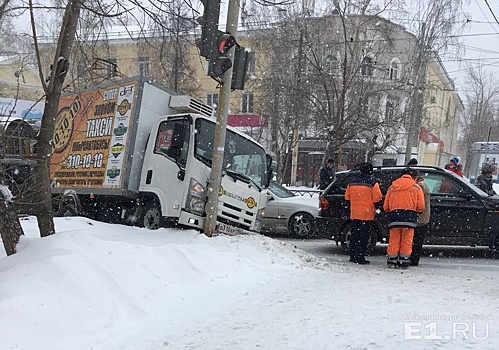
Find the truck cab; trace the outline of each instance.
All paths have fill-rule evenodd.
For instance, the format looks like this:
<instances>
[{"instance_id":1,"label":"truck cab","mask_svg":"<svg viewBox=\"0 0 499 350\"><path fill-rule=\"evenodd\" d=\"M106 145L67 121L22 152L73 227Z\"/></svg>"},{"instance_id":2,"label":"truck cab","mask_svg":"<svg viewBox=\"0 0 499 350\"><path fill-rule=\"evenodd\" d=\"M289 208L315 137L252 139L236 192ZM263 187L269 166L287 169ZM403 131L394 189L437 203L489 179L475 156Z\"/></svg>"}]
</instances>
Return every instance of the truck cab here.
<instances>
[{"instance_id":1,"label":"truck cab","mask_svg":"<svg viewBox=\"0 0 499 350\"><path fill-rule=\"evenodd\" d=\"M210 175L216 122L214 118L195 114L182 114L163 118L157 122L149 139L144 160L140 192L154 194L152 201L148 201L149 213L145 215L145 219L153 220L161 209L161 216L168 222L188 227L204 228L205 206ZM221 222L244 230L259 231L261 223L261 210L265 207L268 182L267 156L264 149L247 135L229 127L227 128L217 220ZM161 202L161 208L157 207Z\"/></svg>"}]
</instances>

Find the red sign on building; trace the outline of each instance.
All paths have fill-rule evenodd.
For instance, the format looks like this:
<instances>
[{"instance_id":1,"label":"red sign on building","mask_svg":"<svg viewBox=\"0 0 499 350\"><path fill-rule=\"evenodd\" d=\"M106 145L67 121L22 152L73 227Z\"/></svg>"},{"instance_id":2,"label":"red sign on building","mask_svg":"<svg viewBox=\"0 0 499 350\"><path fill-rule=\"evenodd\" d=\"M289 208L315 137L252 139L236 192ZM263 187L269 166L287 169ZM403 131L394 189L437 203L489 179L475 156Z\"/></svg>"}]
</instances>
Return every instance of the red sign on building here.
<instances>
[{"instance_id":1,"label":"red sign on building","mask_svg":"<svg viewBox=\"0 0 499 350\"><path fill-rule=\"evenodd\" d=\"M229 126L236 127L266 127L268 122L258 114L229 114L228 116L227 123Z\"/></svg>"}]
</instances>

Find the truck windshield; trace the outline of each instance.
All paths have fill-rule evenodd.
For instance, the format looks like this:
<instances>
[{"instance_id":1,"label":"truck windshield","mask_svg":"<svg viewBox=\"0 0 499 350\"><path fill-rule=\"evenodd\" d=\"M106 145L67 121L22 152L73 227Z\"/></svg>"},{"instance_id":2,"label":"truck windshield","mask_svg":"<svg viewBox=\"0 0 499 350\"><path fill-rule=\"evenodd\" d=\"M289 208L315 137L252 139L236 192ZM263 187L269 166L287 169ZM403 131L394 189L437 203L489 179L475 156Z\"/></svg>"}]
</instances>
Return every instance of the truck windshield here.
<instances>
[{"instance_id":1,"label":"truck windshield","mask_svg":"<svg viewBox=\"0 0 499 350\"><path fill-rule=\"evenodd\" d=\"M223 165L224 169L241 174L249 178L259 186L263 187L266 181L267 171L265 150L256 142L246 137L231 130L227 130L224 151L224 158ZM194 151L195 157L210 167L213 153L213 148L215 129L215 123L205 119L197 119L195 125L195 138Z\"/></svg>"}]
</instances>

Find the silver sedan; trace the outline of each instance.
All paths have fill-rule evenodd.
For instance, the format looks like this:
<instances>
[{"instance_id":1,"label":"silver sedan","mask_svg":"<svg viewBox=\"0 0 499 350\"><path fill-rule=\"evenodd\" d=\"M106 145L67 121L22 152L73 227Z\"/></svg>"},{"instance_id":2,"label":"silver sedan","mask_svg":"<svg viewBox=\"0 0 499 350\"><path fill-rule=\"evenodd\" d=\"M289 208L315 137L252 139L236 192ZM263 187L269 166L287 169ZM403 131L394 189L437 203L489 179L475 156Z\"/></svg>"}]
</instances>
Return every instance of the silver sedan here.
<instances>
[{"instance_id":1,"label":"silver sedan","mask_svg":"<svg viewBox=\"0 0 499 350\"><path fill-rule=\"evenodd\" d=\"M313 237L317 230L316 217L318 214L318 199L300 196L295 194L278 183L271 181L268 190L267 202L261 228L262 233L271 233L288 234L293 237L300 238L308 238Z\"/></svg>"}]
</instances>

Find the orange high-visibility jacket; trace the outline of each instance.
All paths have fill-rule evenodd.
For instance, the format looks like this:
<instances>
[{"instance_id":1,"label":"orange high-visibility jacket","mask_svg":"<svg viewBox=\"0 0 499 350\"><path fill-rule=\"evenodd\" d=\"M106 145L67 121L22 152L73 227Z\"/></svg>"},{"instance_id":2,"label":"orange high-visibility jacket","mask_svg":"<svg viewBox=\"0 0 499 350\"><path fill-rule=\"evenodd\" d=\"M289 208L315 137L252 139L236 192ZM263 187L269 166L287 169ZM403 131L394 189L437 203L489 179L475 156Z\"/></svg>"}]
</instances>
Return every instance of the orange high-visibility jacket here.
<instances>
[{"instance_id":1,"label":"orange high-visibility jacket","mask_svg":"<svg viewBox=\"0 0 499 350\"><path fill-rule=\"evenodd\" d=\"M424 194L421 188L411 176L406 174L393 181L393 182L386 194L383 207L384 211L391 213L388 217L389 227L395 226L416 227L417 212L422 212L425 208Z\"/></svg>"},{"instance_id":2,"label":"orange high-visibility jacket","mask_svg":"<svg viewBox=\"0 0 499 350\"><path fill-rule=\"evenodd\" d=\"M382 194L378 183L371 175L361 174L350 182L347 187L344 199L350 201L350 218L358 220L374 220L375 214L375 203L380 202L382 198Z\"/></svg>"}]
</instances>

